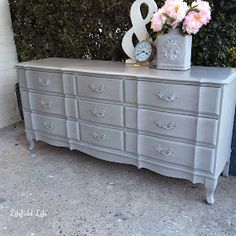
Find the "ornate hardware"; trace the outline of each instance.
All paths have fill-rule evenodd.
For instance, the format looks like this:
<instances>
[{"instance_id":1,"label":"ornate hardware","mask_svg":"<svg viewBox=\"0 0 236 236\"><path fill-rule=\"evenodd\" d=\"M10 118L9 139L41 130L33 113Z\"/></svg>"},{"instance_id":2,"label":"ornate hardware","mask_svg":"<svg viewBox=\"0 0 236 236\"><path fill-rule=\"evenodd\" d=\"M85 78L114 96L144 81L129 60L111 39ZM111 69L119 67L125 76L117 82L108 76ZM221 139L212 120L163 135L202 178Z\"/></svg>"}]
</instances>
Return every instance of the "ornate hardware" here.
<instances>
[{"instance_id":1,"label":"ornate hardware","mask_svg":"<svg viewBox=\"0 0 236 236\"><path fill-rule=\"evenodd\" d=\"M162 123L158 120L156 120L155 123L158 127L166 130L172 130L176 128L176 125L174 121L172 121L168 123Z\"/></svg>"},{"instance_id":2,"label":"ornate hardware","mask_svg":"<svg viewBox=\"0 0 236 236\"><path fill-rule=\"evenodd\" d=\"M45 80L43 80L43 79L39 77L38 80L39 83L43 86L48 86L50 82L50 80L49 79Z\"/></svg>"},{"instance_id":3,"label":"ornate hardware","mask_svg":"<svg viewBox=\"0 0 236 236\"><path fill-rule=\"evenodd\" d=\"M95 84L90 84L89 87L92 91L100 94L104 92L105 86L105 85L96 86Z\"/></svg>"},{"instance_id":4,"label":"ornate hardware","mask_svg":"<svg viewBox=\"0 0 236 236\"><path fill-rule=\"evenodd\" d=\"M46 102L43 100L41 100L41 106L49 110L53 109L52 108L52 104L50 102Z\"/></svg>"},{"instance_id":5,"label":"ornate hardware","mask_svg":"<svg viewBox=\"0 0 236 236\"><path fill-rule=\"evenodd\" d=\"M45 121L43 124L46 129L51 130L55 128L57 126L53 123L50 123L50 124Z\"/></svg>"},{"instance_id":6,"label":"ornate hardware","mask_svg":"<svg viewBox=\"0 0 236 236\"><path fill-rule=\"evenodd\" d=\"M172 148L166 150L162 149L159 145L155 145L154 147L157 152L166 157L173 157L174 156L174 152Z\"/></svg>"},{"instance_id":7,"label":"ornate hardware","mask_svg":"<svg viewBox=\"0 0 236 236\"><path fill-rule=\"evenodd\" d=\"M98 141L106 141L108 137L106 137L108 136L104 134L100 136L95 132L90 135L94 136L92 137Z\"/></svg>"},{"instance_id":8,"label":"ornate hardware","mask_svg":"<svg viewBox=\"0 0 236 236\"><path fill-rule=\"evenodd\" d=\"M105 118L106 114L107 116L108 114L105 110L101 112L99 112L95 110L94 111L90 111L92 114L93 115L99 118Z\"/></svg>"},{"instance_id":9,"label":"ornate hardware","mask_svg":"<svg viewBox=\"0 0 236 236\"><path fill-rule=\"evenodd\" d=\"M181 99L177 97L175 93L171 93L167 95L164 95L159 92L155 93L155 95L159 97L161 99L167 102L173 102L178 100Z\"/></svg>"}]
</instances>

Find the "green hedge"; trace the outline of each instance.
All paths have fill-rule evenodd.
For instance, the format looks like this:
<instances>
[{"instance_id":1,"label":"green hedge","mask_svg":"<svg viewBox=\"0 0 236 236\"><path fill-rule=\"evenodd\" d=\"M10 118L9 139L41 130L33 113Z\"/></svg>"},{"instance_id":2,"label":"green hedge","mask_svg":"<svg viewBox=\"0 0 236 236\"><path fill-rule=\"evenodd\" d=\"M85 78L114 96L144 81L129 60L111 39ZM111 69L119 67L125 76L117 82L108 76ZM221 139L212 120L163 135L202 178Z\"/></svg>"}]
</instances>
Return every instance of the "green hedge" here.
<instances>
[{"instance_id":1,"label":"green hedge","mask_svg":"<svg viewBox=\"0 0 236 236\"><path fill-rule=\"evenodd\" d=\"M130 6L134 2L130 0L33 0L9 0L10 4L16 43L19 61L23 61L54 56L60 57L81 58L101 59L106 60L125 60L126 57L121 47L121 41L124 34L131 26L129 15ZM193 48L193 64L197 65L222 66L231 66L236 67L236 4L235 0L210 0L213 10L213 18L210 24L204 28L194 37ZM157 1L159 7L165 1Z\"/></svg>"}]
</instances>

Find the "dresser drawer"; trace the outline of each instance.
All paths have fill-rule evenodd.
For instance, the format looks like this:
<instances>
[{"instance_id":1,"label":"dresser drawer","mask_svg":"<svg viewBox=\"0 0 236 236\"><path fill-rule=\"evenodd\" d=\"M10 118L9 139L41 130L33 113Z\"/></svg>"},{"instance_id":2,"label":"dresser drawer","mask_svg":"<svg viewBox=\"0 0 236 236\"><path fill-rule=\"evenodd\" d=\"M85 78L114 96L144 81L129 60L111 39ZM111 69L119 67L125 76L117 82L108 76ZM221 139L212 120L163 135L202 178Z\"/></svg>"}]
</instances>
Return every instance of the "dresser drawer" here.
<instances>
[{"instance_id":1,"label":"dresser drawer","mask_svg":"<svg viewBox=\"0 0 236 236\"><path fill-rule=\"evenodd\" d=\"M49 72L31 71L26 71L26 75L27 85L29 89L48 92L63 93L63 85L62 74L58 73Z\"/></svg>"},{"instance_id":2,"label":"dresser drawer","mask_svg":"<svg viewBox=\"0 0 236 236\"><path fill-rule=\"evenodd\" d=\"M184 115L174 114L162 112L152 111L147 110L143 109L126 108L125 112L126 116L125 126L128 128L135 129L146 132L172 137L185 139L191 141L195 141L204 143L212 145L216 145L217 133L218 125L218 121L214 119L197 117Z\"/></svg>"},{"instance_id":3,"label":"dresser drawer","mask_svg":"<svg viewBox=\"0 0 236 236\"><path fill-rule=\"evenodd\" d=\"M65 101L63 97L59 97L55 96L45 95L33 93L29 93L29 96L31 108L33 111L42 112L51 114L60 115L66 116L65 107Z\"/></svg>"},{"instance_id":4,"label":"dresser drawer","mask_svg":"<svg viewBox=\"0 0 236 236\"><path fill-rule=\"evenodd\" d=\"M66 120L58 118L43 116L45 115L34 114L33 112L32 117L33 129L37 131L43 132L46 133L53 135L55 135L67 137L67 131Z\"/></svg>"},{"instance_id":5,"label":"dresser drawer","mask_svg":"<svg viewBox=\"0 0 236 236\"><path fill-rule=\"evenodd\" d=\"M170 110L178 110L196 113L199 113L213 115L219 115L220 104L221 96L221 89L219 88L188 85L184 85L168 84L151 82L141 81L137 82L133 81L125 81L126 102L131 103L148 106L157 107Z\"/></svg>"},{"instance_id":6,"label":"dresser drawer","mask_svg":"<svg viewBox=\"0 0 236 236\"><path fill-rule=\"evenodd\" d=\"M178 142L174 142L161 139L153 138L146 136L140 135L138 143L139 155L144 156L150 157L157 160L161 161L168 163L187 167L192 169L196 169L213 173L214 169L214 159L215 151L214 149L197 146L182 143ZM145 157L141 159L145 160Z\"/></svg>"},{"instance_id":7,"label":"dresser drawer","mask_svg":"<svg viewBox=\"0 0 236 236\"><path fill-rule=\"evenodd\" d=\"M78 86L78 95L82 97L92 98L109 100L116 101L122 101L122 80L116 79L105 79L93 77L85 76L77 76Z\"/></svg>"},{"instance_id":8,"label":"dresser drawer","mask_svg":"<svg viewBox=\"0 0 236 236\"><path fill-rule=\"evenodd\" d=\"M77 112L78 108L77 107L77 99L60 97L59 96L47 95L40 94L28 92L26 91L21 91L21 95L23 107L24 108L28 110L30 109L35 112L62 116L70 118L76 118L78 117Z\"/></svg>"},{"instance_id":9,"label":"dresser drawer","mask_svg":"<svg viewBox=\"0 0 236 236\"><path fill-rule=\"evenodd\" d=\"M123 132L121 131L105 128L92 126L83 124L81 124L81 140L84 142L94 144L100 146L104 146L104 147L116 149L121 150L123 149Z\"/></svg>"},{"instance_id":10,"label":"dresser drawer","mask_svg":"<svg viewBox=\"0 0 236 236\"><path fill-rule=\"evenodd\" d=\"M79 103L80 119L90 121L106 124L110 125L123 126L123 107L118 105L113 105L103 104L92 102L84 101L80 101Z\"/></svg>"}]
</instances>

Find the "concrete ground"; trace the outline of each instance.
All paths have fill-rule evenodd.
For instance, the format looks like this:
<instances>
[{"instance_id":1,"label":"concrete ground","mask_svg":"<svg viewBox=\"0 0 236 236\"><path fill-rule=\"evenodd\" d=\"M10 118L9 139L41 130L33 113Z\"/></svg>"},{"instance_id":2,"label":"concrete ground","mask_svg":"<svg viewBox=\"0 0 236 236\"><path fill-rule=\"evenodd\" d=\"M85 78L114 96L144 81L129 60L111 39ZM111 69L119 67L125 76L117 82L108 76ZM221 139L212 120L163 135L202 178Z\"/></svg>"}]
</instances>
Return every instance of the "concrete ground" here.
<instances>
[{"instance_id":1,"label":"concrete ground","mask_svg":"<svg viewBox=\"0 0 236 236\"><path fill-rule=\"evenodd\" d=\"M216 202L213 206L206 205L204 201L205 197L204 187L200 185L193 185L187 181L164 177L144 169L139 170L135 167L110 163L93 158L77 151L71 151L67 149L54 147L38 142L35 151L31 152L27 149L28 145L25 136L22 123L0 130L0 236L74 236L91 235L104 236L111 235L118 236L122 235L129 236L156 236L163 235L167 236L218 235L236 235L236 177L225 178L221 177L215 194Z\"/></svg>"}]
</instances>

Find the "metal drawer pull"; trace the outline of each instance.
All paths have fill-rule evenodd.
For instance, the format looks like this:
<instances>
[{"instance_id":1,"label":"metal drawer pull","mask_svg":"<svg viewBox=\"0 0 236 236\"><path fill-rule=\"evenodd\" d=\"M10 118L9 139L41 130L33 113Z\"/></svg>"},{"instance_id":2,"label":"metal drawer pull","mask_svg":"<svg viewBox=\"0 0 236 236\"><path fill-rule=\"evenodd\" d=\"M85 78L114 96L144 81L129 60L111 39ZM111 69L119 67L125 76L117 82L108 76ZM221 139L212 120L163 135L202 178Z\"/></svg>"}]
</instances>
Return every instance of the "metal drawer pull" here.
<instances>
[{"instance_id":1,"label":"metal drawer pull","mask_svg":"<svg viewBox=\"0 0 236 236\"><path fill-rule=\"evenodd\" d=\"M172 121L168 123L162 123L158 120L156 120L155 123L158 127L166 130L172 130L176 128L176 125L174 121Z\"/></svg>"},{"instance_id":2,"label":"metal drawer pull","mask_svg":"<svg viewBox=\"0 0 236 236\"><path fill-rule=\"evenodd\" d=\"M155 95L159 97L161 99L167 102L173 102L178 100L181 99L177 97L175 93L171 93L167 95L164 95L160 93L162 92L156 92Z\"/></svg>"},{"instance_id":3,"label":"metal drawer pull","mask_svg":"<svg viewBox=\"0 0 236 236\"><path fill-rule=\"evenodd\" d=\"M107 134L106 136L105 134L100 136L95 132L91 134L93 137L95 139L99 141L106 141L108 137L107 138Z\"/></svg>"},{"instance_id":4,"label":"metal drawer pull","mask_svg":"<svg viewBox=\"0 0 236 236\"><path fill-rule=\"evenodd\" d=\"M105 118L106 114L107 115L109 114L105 111L99 112L95 110L93 112L92 110L89 112L93 113L91 114L99 118Z\"/></svg>"},{"instance_id":5,"label":"metal drawer pull","mask_svg":"<svg viewBox=\"0 0 236 236\"><path fill-rule=\"evenodd\" d=\"M50 80L49 79L45 80L43 80L43 79L39 77L38 80L39 83L43 86L48 86L50 82Z\"/></svg>"},{"instance_id":6,"label":"metal drawer pull","mask_svg":"<svg viewBox=\"0 0 236 236\"><path fill-rule=\"evenodd\" d=\"M93 92L99 93L103 93L105 88L105 85L101 85L98 87L94 84L90 84L89 87Z\"/></svg>"},{"instance_id":7,"label":"metal drawer pull","mask_svg":"<svg viewBox=\"0 0 236 236\"><path fill-rule=\"evenodd\" d=\"M157 152L166 157L170 157L174 156L174 152L172 148L166 150L162 149L159 145L155 145L154 147Z\"/></svg>"},{"instance_id":8,"label":"metal drawer pull","mask_svg":"<svg viewBox=\"0 0 236 236\"><path fill-rule=\"evenodd\" d=\"M57 126L53 123L50 123L50 124L45 121L44 123L43 123L45 128L49 130L51 130L55 128Z\"/></svg>"},{"instance_id":9,"label":"metal drawer pull","mask_svg":"<svg viewBox=\"0 0 236 236\"><path fill-rule=\"evenodd\" d=\"M52 108L52 104L50 102L46 102L43 100L41 100L41 106L49 110L53 109Z\"/></svg>"}]
</instances>

